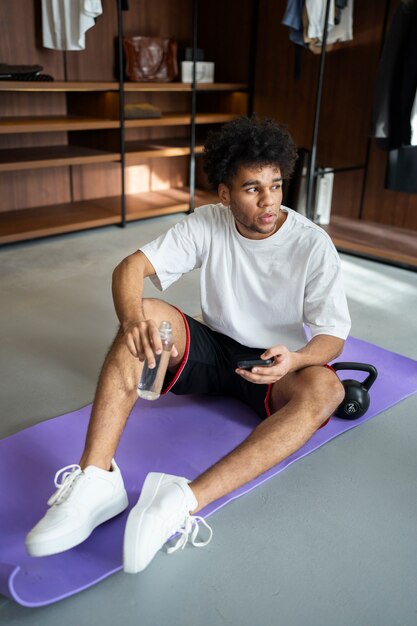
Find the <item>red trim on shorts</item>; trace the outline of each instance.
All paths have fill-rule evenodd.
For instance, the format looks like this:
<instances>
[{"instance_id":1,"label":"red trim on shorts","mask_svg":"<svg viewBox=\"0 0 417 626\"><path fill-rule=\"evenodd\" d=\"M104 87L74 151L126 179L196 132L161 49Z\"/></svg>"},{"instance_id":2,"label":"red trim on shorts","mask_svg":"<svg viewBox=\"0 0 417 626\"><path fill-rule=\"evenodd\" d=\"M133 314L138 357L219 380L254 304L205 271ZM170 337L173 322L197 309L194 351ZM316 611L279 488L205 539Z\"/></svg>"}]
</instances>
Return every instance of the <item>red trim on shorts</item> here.
<instances>
[{"instance_id":1,"label":"red trim on shorts","mask_svg":"<svg viewBox=\"0 0 417 626\"><path fill-rule=\"evenodd\" d=\"M270 417L271 414L269 405L272 388L273 384L269 384L268 387L265 398L264 402L266 414L266 417ZM331 418L331 417L325 421L318 429L322 428L328 424ZM323 365L332 371L336 374L336 373L332 366L328 364Z\"/></svg>"},{"instance_id":2,"label":"red trim on shorts","mask_svg":"<svg viewBox=\"0 0 417 626\"><path fill-rule=\"evenodd\" d=\"M172 388L180 376L188 360L190 348L190 331L188 323L186 318L181 310L174 305L170 305L180 313L183 319L185 325L186 333L186 343L184 355L182 360L176 372L174 377L167 387L161 391L161 394L164 395Z\"/></svg>"},{"instance_id":3,"label":"red trim on shorts","mask_svg":"<svg viewBox=\"0 0 417 626\"><path fill-rule=\"evenodd\" d=\"M269 402L273 384L268 384L268 386L266 394L264 401L264 404L267 418L268 416L269 418L271 414L270 409Z\"/></svg>"}]
</instances>

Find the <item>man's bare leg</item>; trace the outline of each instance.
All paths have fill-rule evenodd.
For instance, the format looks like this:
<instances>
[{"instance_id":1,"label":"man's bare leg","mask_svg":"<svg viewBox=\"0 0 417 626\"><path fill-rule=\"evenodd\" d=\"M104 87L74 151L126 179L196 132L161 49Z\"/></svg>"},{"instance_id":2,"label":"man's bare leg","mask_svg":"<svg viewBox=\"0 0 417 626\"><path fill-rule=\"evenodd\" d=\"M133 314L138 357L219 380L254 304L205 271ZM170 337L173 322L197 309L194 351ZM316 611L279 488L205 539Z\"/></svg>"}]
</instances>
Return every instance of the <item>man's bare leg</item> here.
<instances>
[{"instance_id":1,"label":"man's bare leg","mask_svg":"<svg viewBox=\"0 0 417 626\"><path fill-rule=\"evenodd\" d=\"M196 479L190 483L184 478L156 473L148 473L137 505L130 511L125 529L123 554L124 570L129 573L138 573L147 567L158 551L175 532L180 532L176 545L170 547L170 552L183 547L188 539L196 546L203 547L211 540L212 532L208 525L209 535L207 539L196 542L197 527L187 514L197 512L213 501L233 491L278 463L303 445L328 417L342 400L343 388L334 373L323 367L314 366L286 376L275 384L272 393L272 406L274 413L258 425L243 443Z\"/></svg>"},{"instance_id":2,"label":"man's bare leg","mask_svg":"<svg viewBox=\"0 0 417 626\"><path fill-rule=\"evenodd\" d=\"M306 443L323 422L331 416L344 397L344 390L339 380L330 369L319 366L312 366L295 373L289 374L275 384L271 394L271 406L273 414L260 423L244 442L190 484L192 490L198 502L198 507L194 512L199 511L213 501L233 491L263 473L289 456Z\"/></svg>"},{"instance_id":3,"label":"man's bare leg","mask_svg":"<svg viewBox=\"0 0 417 626\"><path fill-rule=\"evenodd\" d=\"M121 513L128 507L128 498L120 471L116 465L112 465L112 460L130 412L137 398L136 388L142 367L138 357L132 355L120 330L105 360L99 380L86 440L85 449L80 462L81 470L76 466L69 471L67 466L60 471L61 482L55 481L58 488L49 501L46 513L28 533L25 542L28 553L32 556L46 556L70 549L86 540L97 526ZM173 329L177 351L176 356L171 358L171 365L175 366L184 353L186 342L185 324L181 315L176 309L159 300L143 300L143 307L146 319L151 320L158 326L162 320L170 321ZM141 324L143 336L136 346L136 341L139 337L139 328L135 325L131 326L129 337L141 354L146 352L149 357L153 334L156 341L154 324ZM60 506L63 501L66 506Z\"/></svg>"},{"instance_id":4,"label":"man's bare leg","mask_svg":"<svg viewBox=\"0 0 417 626\"><path fill-rule=\"evenodd\" d=\"M123 333L120 329L104 362L99 379L86 439L85 447L80 462L81 469L91 465L107 470L109 469L128 417L137 399L137 387L143 364L130 353L123 339ZM174 341L179 356L170 358L170 367L175 368L181 361L185 352L186 336L184 321L180 313L172 306L162 301L155 299L143 299L143 305L144 311L147 319L152 319L159 327L160 321L167 320L172 324Z\"/></svg>"}]
</instances>

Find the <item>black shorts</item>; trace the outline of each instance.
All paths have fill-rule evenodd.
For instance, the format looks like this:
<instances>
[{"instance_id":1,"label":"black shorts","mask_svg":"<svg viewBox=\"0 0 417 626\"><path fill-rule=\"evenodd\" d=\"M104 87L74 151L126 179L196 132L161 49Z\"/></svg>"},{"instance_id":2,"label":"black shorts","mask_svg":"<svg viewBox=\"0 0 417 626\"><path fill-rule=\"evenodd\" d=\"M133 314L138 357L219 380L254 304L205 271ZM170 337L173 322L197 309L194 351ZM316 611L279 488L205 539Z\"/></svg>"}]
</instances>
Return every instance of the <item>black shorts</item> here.
<instances>
[{"instance_id":1,"label":"black shorts","mask_svg":"<svg viewBox=\"0 0 417 626\"><path fill-rule=\"evenodd\" d=\"M272 385L261 385L249 382L235 373L237 362L244 355L259 358L266 348L248 348L227 336L212 330L198 321L177 309L183 317L186 329L186 347L183 359L175 373L167 372L164 383L163 393L170 391L177 395L192 394L203 394L215 396L224 396L237 398L254 409L261 418L265 418L270 415L269 404L269 397Z\"/></svg>"}]
</instances>

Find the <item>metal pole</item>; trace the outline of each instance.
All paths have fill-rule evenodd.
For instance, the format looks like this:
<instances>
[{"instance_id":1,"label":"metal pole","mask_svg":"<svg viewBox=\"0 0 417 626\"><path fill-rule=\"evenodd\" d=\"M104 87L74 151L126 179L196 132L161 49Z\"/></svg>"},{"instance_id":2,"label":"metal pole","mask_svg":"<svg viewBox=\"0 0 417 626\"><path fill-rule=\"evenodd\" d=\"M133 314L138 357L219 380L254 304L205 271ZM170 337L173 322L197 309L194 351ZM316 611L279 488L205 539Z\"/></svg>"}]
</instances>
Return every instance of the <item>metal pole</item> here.
<instances>
[{"instance_id":1,"label":"metal pole","mask_svg":"<svg viewBox=\"0 0 417 626\"><path fill-rule=\"evenodd\" d=\"M326 7L322 41L322 49L320 57L319 77L318 82L316 96L314 122L313 126L312 143L310 162L308 172L307 188L306 211L306 216L310 219L314 221L315 213L314 201L315 189L317 147L319 123L324 77L324 72L326 53L326 49L328 29L328 21L330 9L330 0L327 0Z\"/></svg>"},{"instance_id":2,"label":"metal pole","mask_svg":"<svg viewBox=\"0 0 417 626\"><path fill-rule=\"evenodd\" d=\"M252 9L252 26L249 59L249 81L248 79L249 89L247 107L247 113L250 117L254 112L254 99L255 83L256 63L259 16L259 0L253 0Z\"/></svg>"},{"instance_id":3,"label":"metal pole","mask_svg":"<svg viewBox=\"0 0 417 626\"><path fill-rule=\"evenodd\" d=\"M124 75L123 52L123 47L122 43L123 37L123 25L122 0L117 0L118 35L119 74L119 100L120 140L121 166L121 225L123 228L126 224L126 208L125 185L125 133L124 96Z\"/></svg>"},{"instance_id":4,"label":"metal pole","mask_svg":"<svg viewBox=\"0 0 417 626\"><path fill-rule=\"evenodd\" d=\"M189 213L193 213L195 206L195 159L196 137L196 120L197 98L196 66L197 60L198 19L198 0L193 0L193 37L192 46L193 50L192 57L193 62L192 71L192 82L191 105L191 122L190 153L189 193L190 195L189 204Z\"/></svg>"}]
</instances>

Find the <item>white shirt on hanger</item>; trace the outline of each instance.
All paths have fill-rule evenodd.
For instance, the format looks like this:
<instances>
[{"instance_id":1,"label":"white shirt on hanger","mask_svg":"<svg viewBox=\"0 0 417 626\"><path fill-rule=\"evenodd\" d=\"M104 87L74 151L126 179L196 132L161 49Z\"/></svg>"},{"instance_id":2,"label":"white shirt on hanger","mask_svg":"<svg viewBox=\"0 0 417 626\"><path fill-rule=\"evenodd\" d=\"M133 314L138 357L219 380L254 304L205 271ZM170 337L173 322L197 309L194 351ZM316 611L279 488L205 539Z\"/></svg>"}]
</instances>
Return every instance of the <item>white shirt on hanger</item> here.
<instances>
[{"instance_id":1,"label":"white shirt on hanger","mask_svg":"<svg viewBox=\"0 0 417 626\"><path fill-rule=\"evenodd\" d=\"M42 17L43 43L44 47L59 50L85 50L85 32L95 24L95 20L102 12L102 7L101 0L42 0Z\"/></svg>"},{"instance_id":2,"label":"white shirt on hanger","mask_svg":"<svg viewBox=\"0 0 417 626\"><path fill-rule=\"evenodd\" d=\"M340 41L348 41L353 39L353 0L349 0L346 7L341 12L340 24L334 24L334 2L330 1L330 8L328 22L328 28L327 43L330 44ZM308 37L312 39L318 39L322 41L327 0L306 0L305 4L308 17Z\"/></svg>"}]
</instances>

